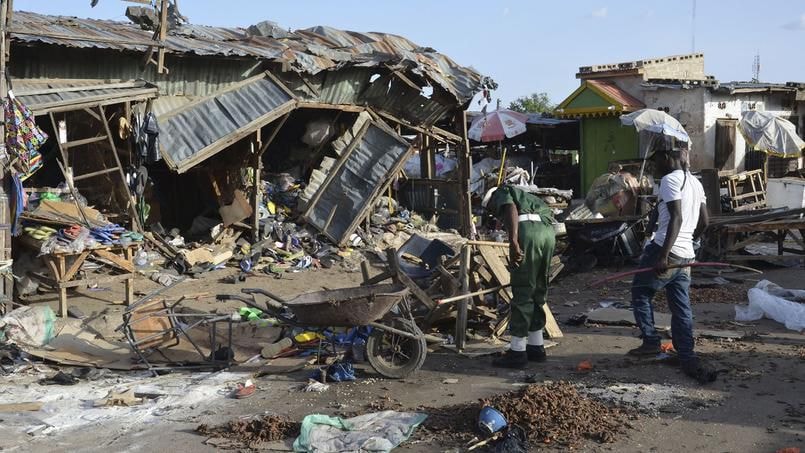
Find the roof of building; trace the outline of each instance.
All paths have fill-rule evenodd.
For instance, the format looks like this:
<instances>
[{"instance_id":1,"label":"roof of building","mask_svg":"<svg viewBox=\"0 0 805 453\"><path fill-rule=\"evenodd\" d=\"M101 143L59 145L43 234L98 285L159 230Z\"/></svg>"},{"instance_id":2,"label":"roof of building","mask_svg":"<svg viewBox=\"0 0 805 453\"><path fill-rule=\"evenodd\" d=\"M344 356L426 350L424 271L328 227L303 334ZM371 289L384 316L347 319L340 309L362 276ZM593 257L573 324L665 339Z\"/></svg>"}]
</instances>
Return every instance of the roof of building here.
<instances>
[{"instance_id":1,"label":"roof of building","mask_svg":"<svg viewBox=\"0 0 805 453\"><path fill-rule=\"evenodd\" d=\"M645 59L618 63L583 66L579 67L577 77L581 78L586 77L594 77L604 75L626 75L630 73L635 74L640 74L643 69L648 67L661 65L671 62L681 62L693 60L703 61L704 55L700 53L694 53L692 54L676 55L664 57Z\"/></svg>"},{"instance_id":2,"label":"roof of building","mask_svg":"<svg viewBox=\"0 0 805 453\"><path fill-rule=\"evenodd\" d=\"M487 79L472 68L459 65L448 57L428 47L422 47L403 37L384 33L361 33L320 26L283 34L271 33L267 37L256 34L257 27L243 28L212 27L196 25L182 25L170 31L163 45L167 53L206 56L245 57L262 59L283 63L295 71L314 74L348 65L363 67L391 66L395 69L408 70L443 88L463 103L471 99ZM61 16L52 16L16 10L12 18L11 32L14 42L39 43L71 47L143 52L154 44L152 31L145 30L132 23Z\"/></svg>"},{"instance_id":3,"label":"roof of building","mask_svg":"<svg viewBox=\"0 0 805 453\"><path fill-rule=\"evenodd\" d=\"M576 90L557 107L556 113L560 118L595 116L612 116L645 108L645 104L612 82L607 80L588 79L583 81L580 87Z\"/></svg>"},{"instance_id":4,"label":"roof of building","mask_svg":"<svg viewBox=\"0 0 805 453\"><path fill-rule=\"evenodd\" d=\"M76 110L91 107L102 106L129 101L142 101L158 97L158 87L141 80L129 81L113 81L101 83L90 80L43 80L17 79L12 81L13 91L16 97L32 111L35 115Z\"/></svg>"}]
</instances>

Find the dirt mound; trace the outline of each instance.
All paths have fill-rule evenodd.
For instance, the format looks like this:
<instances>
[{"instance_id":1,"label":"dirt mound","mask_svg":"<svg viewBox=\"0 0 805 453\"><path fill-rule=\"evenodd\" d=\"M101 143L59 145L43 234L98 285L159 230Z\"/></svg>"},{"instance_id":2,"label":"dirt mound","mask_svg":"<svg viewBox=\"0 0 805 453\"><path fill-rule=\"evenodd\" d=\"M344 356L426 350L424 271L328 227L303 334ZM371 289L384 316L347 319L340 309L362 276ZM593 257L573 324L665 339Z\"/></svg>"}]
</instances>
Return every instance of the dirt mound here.
<instances>
[{"instance_id":1,"label":"dirt mound","mask_svg":"<svg viewBox=\"0 0 805 453\"><path fill-rule=\"evenodd\" d=\"M201 434L213 437L225 438L238 441L247 446L253 446L265 442L270 442L298 436L300 431L300 424L278 416L270 415L256 418L233 420L214 428L204 424L197 427L196 431Z\"/></svg>"},{"instance_id":2,"label":"dirt mound","mask_svg":"<svg viewBox=\"0 0 805 453\"><path fill-rule=\"evenodd\" d=\"M618 436L625 434L626 428L630 427L628 420L634 415L581 394L573 385L565 382L547 384L534 384L517 391L501 394L473 405L462 405L428 410L429 417L423 425L423 440L465 442L478 434L476 424L478 413L483 406L491 406L503 413L510 425L518 425L524 429L533 445L551 445L567 447L577 447L588 440L604 443L614 442Z\"/></svg>"}]
</instances>

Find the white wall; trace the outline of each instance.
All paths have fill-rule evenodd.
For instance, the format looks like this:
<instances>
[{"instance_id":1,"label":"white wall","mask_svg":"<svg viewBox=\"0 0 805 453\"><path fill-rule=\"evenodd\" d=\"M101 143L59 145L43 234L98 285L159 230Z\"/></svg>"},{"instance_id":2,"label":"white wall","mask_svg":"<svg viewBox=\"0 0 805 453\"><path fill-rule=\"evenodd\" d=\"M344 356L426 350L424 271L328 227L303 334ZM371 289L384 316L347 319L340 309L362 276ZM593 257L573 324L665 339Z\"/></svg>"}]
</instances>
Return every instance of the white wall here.
<instances>
[{"instance_id":1,"label":"white wall","mask_svg":"<svg viewBox=\"0 0 805 453\"><path fill-rule=\"evenodd\" d=\"M708 91L705 96L705 119L704 123L705 135L705 147L714 153L716 137L716 121L721 118L731 118L740 120L742 113L750 109L750 104L755 104L755 110L762 111L767 111L786 118L792 114L791 108L782 108L783 93L740 93L732 95L725 93L717 93ZM727 168L733 167L739 171L745 170L746 156L746 143L742 135L736 131L734 160L726 164ZM725 108L719 108L719 103L725 103Z\"/></svg>"},{"instance_id":2,"label":"white wall","mask_svg":"<svg viewBox=\"0 0 805 453\"><path fill-rule=\"evenodd\" d=\"M668 108L668 114L680 121L691 138L691 167L695 170L703 168L712 168L714 159L714 148L708 148L705 141L704 96L706 89L701 87L689 88L691 89L663 88L643 88L642 99L648 108L663 109Z\"/></svg>"}]
</instances>

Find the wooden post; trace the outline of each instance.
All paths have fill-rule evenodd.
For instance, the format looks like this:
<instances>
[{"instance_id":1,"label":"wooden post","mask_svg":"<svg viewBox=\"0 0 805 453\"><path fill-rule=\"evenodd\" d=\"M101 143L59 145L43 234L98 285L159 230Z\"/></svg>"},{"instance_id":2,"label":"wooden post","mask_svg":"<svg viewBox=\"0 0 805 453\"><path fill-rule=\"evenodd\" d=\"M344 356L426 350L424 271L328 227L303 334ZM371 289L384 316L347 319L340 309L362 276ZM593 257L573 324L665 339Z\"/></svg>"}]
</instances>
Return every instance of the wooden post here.
<instances>
[{"instance_id":1,"label":"wooden post","mask_svg":"<svg viewBox=\"0 0 805 453\"><path fill-rule=\"evenodd\" d=\"M129 306L135 301L134 294L134 274L129 272L129 276L125 280L125 305ZM124 249L124 255L126 262L133 263L134 254L133 251L133 246L126 246Z\"/></svg>"},{"instance_id":2,"label":"wooden post","mask_svg":"<svg viewBox=\"0 0 805 453\"><path fill-rule=\"evenodd\" d=\"M458 185L459 195L459 217L461 228L461 233L466 237L471 237L473 228L472 221L470 185L471 170L472 166L470 154L470 146L467 134L467 120L466 111L463 111L460 117L462 123L461 128L464 145L464 151L456 153L458 157L459 177Z\"/></svg>"},{"instance_id":3,"label":"wooden post","mask_svg":"<svg viewBox=\"0 0 805 453\"><path fill-rule=\"evenodd\" d=\"M460 292L466 297L459 301L456 321L455 336L455 343L457 350L461 351L465 347L466 341L466 335L468 308L468 303L470 290L469 283L471 247L464 245L461 250L461 255L459 277L459 282L461 286Z\"/></svg>"},{"instance_id":4,"label":"wooden post","mask_svg":"<svg viewBox=\"0 0 805 453\"><path fill-rule=\"evenodd\" d=\"M158 51L158 58L157 73L162 74L166 68L164 66L165 54L164 42L167 34L167 16L169 3L168 0L161 0L160 20L159 29L159 39L160 47Z\"/></svg>"},{"instance_id":5,"label":"wooden post","mask_svg":"<svg viewBox=\"0 0 805 453\"><path fill-rule=\"evenodd\" d=\"M253 195L252 199L253 209L252 225L253 241L256 242L260 241L259 214L259 207L262 202L261 183L262 161L262 154L258 151L262 149L261 138L261 131L258 129L253 140L250 144L252 154L253 182Z\"/></svg>"}]
</instances>

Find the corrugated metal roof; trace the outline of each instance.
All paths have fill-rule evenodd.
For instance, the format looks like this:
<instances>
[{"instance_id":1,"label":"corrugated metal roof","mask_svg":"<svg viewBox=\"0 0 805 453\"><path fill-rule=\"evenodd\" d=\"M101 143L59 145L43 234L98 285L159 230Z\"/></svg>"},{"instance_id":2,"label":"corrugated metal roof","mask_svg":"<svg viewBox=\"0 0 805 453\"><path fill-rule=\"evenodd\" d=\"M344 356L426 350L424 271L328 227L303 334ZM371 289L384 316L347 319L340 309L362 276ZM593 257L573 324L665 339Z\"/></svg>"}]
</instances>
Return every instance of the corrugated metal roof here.
<instances>
[{"instance_id":1,"label":"corrugated metal roof","mask_svg":"<svg viewBox=\"0 0 805 453\"><path fill-rule=\"evenodd\" d=\"M251 79L228 90L184 106L173 112L160 116L160 140L161 152L166 161L172 168L181 173L232 144L239 136L243 136L269 123L281 115L290 111L296 106L296 101L268 76Z\"/></svg>"},{"instance_id":2,"label":"corrugated metal roof","mask_svg":"<svg viewBox=\"0 0 805 453\"><path fill-rule=\"evenodd\" d=\"M727 91L731 93L740 92L768 92L775 91L795 93L798 88L782 83L750 82L742 81L734 81L732 82L720 83L714 90Z\"/></svg>"},{"instance_id":3,"label":"corrugated metal roof","mask_svg":"<svg viewBox=\"0 0 805 453\"><path fill-rule=\"evenodd\" d=\"M624 110L629 109L638 109L646 107L644 103L616 85L615 83L605 80L590 79L585 82L592 85L624 107Z\"/></svg>"},{"instance_id":4,"label":"corrugated metal roof","mask_svg":"<svg viewBox=\"0 0 805 453\"><path fill-rule=\"evenodd\" d=\"M17 97L37 115L53 112L68 111L80 106L85 107L91 105L107 105L132 100L142 100L154 98L158 95L157 87L144 81L129 81L125 82L113 81L101 84L97 81L75 80L43 81L39 80L15 79L13 83L13 91Z\"/></svg>"},{"instance_id":5,"label":"corrugated metal roof","mask_svg":"<svg viewBox=\"0 0 805 453\"><path fill-rule=\"evenodd\" d=\"M393 65L399 69L405 69L424 77L448 91L462 104L470 99L481 88L482 76L472 68L460 66L446 56L430 48L421 47L403 37L381 33L359 33L320 26L294 32L291 37L278 39L252 35L244 29L186 25L170 32L165 44L166 51L170 53L216 56L235 56L259 58L285 63L295 70L312 74L346 65L363 66ZM130 23L59 16L50 16L20 11L13 14L12 39L18 42L39 43L81 48L93 48L143 52L152 40L152 33Z\"/></svg>"}]
</instances>

